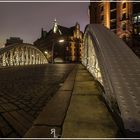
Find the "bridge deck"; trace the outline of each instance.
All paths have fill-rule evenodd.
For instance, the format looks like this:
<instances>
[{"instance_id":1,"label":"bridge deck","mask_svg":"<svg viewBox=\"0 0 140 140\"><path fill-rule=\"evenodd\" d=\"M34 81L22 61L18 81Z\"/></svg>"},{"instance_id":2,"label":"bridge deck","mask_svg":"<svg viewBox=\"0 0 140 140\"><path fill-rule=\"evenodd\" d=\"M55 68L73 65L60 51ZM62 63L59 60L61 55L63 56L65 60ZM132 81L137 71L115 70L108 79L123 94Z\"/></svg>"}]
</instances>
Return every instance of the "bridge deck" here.
<instances>
[{"instance_id":1,"label":"bridge deck","mask_svg":"<svg viewBox=\"0 0 140 140\"><path fill-rule=\"evenodd\" d=\"M114 138L118 137L122 137L122 135L119 130L112 117L106 106L103 101L101 94L101 90L99 86L95 81L94 79L86 69L81 65L80 64L77 72L75 84L70 104L65 121L63 127L63 131L62 136L65 138L73 137L74 138L109 138L113 137Z\"/></svg>"},{"instance_id":2,"label":"bridge deck","mask_svg":"<svg viewBox=\"0 0 140 140\"><path fill-rule=\"evenodd\" d=\"M86 69L81 65L77 65L78 69L74 69L76 65L70 64L69 65L63 64L57 65L43 65L23 67L17 67L1 69L0 72L1 77L0 84L0 137L54 137L50 133L51 128L56 128L57 132L57 135L61 135L61 132L63 137L119 137L121 136L116 125L103 101L101 97L100 91L97 87L96 83L94 79ZM71 94L72 92L72 96L70 104L67 115L66 112ZM63 120L64 124L62 131L61 129L63 124ZM74 84L75 75L76 75L76 79ZM66 78L69 73L70 74L66 80ZM75 88L73 90L73 83ZM64 120L65 116L66 114L66 119ZM71 72L72 68L74 70Z\"/></svg>"}]
</instances>

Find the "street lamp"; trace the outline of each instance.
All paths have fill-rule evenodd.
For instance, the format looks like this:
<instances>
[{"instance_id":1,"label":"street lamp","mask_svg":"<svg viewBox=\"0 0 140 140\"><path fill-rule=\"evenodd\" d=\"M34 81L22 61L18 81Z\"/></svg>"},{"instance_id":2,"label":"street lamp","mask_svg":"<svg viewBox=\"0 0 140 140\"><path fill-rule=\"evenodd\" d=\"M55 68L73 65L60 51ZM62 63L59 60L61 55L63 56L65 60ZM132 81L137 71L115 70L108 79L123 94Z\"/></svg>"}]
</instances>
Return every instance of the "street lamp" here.
<instances>
[{"instance_id":1,"label":"street lamp","mask_svg":"<svg viewBox=\"0 0 140 140\"><path fill-rule=\"evenodd\" d=\"M54 47L57 42L53 41L52 48L52 65L54 62ZM59 42L57 43L62 43L66 40L63 39L61 39L57 41Z\"/></svg>"},{"instance_id":2,"label":"street lamp","mask_svg":"<svg viewBox=\"0 0 140 140\"><path fill-rule=\"evenodd\" d=\"M46 51L43 53L48 54L48 52Z\"/></svg>"},{"instance_id":3,"label":"street lamp","mask_svg":"<svg viewBox=\"0 0 140 140\"><path fill-rule=\"evenodd\" d=\"M64 39L61 39L57 42L62 43L64 42Z\"/></svg>"}]
</instances>

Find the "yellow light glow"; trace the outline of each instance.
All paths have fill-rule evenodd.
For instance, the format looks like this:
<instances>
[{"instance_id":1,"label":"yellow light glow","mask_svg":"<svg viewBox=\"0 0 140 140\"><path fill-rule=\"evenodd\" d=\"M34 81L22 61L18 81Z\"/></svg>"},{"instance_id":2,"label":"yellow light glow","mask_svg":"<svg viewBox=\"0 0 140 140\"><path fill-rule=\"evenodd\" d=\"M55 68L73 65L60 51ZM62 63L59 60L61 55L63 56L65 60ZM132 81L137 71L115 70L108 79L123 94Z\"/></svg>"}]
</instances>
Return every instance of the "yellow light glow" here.
<instances>
[{"instance_id":1,"label":"yellow light glow","mask_svg":"<svg viewBox=\"0 0 140 140\"><path fill-rule=\"evenodd\" d=\"M48 54L48 52L46 51L43 53Z\"/></svg>"},{"instance_id":2,"label":"yellow light glow","mask_svg":"<svg viewBox=\"0 0 140 140\"><path fill-rule=\"evenodd\" d=\"M122 0L122 3L126 2L126 0Z\"/></svg>"},{"instance_id":3,"label":"yellow light glow","mask_svg":"<svg viewBox=\"0 0 140 140\"><path fill-rule=\"evenodd\" d=\"M64 39L61 39L57 42L61 43L64 42Z\"/></svg>"}]
</instances>

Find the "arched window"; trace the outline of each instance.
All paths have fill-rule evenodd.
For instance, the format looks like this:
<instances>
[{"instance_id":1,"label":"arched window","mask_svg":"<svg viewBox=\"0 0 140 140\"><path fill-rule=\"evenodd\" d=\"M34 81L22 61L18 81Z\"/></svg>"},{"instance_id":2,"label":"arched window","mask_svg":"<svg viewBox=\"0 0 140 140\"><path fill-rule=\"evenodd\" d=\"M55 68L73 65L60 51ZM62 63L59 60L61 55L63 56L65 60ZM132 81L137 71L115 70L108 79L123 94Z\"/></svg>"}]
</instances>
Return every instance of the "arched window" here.
<instances>
[{"instance_id":1,"label":"arched window","mask_svg":"<svg viewBox=\"0 0 140 140\"><path fill-rule=\"evenodd\" d=\"M126 8L126 3L123 3L123 7L122 5L123 9Z\"/></svg>"}]
</instances>

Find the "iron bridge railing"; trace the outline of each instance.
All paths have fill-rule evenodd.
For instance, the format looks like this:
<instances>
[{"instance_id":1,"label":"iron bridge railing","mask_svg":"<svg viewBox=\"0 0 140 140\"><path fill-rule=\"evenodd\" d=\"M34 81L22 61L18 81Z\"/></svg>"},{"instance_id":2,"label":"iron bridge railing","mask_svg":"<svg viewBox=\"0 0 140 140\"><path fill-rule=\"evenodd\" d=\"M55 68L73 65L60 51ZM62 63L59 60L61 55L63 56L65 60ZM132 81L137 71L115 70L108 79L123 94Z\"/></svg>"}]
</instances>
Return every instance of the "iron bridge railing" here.
<instances>
[{"instance_id":1,"label":"iron bridge railing","mask_svg":"<svg viewBox=\"0 0 140 140\"><path fill-rule=\"evenodd\" d=\"M4 48L0 49L0 67L5 66L3 67L8 66L13 66L28 65L43 64L48 63L47 59L43 53L38 49L34 46L30 44L24 43L20 44L16 44L10 45Z\"/></svg>"}]
</instances>

